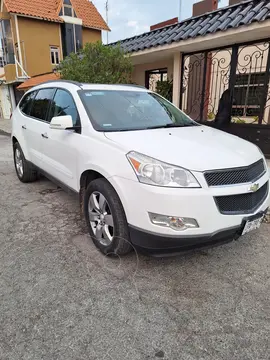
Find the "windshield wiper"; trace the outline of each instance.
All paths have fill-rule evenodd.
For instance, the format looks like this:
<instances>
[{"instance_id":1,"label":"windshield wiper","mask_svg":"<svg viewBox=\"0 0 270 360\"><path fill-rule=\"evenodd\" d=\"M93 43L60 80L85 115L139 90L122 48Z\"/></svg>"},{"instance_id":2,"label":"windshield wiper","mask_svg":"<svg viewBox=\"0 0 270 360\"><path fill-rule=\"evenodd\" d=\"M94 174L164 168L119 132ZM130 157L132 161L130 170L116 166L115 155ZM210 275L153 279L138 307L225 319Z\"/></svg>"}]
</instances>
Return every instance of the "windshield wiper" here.
<instances>
[{"instance_id":1,"label":"windshield wiper","mask_svg":"<svg viewBox=\"0 0 270 360\"><path fill-rule=\"evenodd\" d=\"M198 124L194 123L180 124L172 123L168 123L170 124L158 125L150 127L145 128L147 129L151 129L168 128L185 127L196 126L198 126Z\"/></svg>"}]
</instances>

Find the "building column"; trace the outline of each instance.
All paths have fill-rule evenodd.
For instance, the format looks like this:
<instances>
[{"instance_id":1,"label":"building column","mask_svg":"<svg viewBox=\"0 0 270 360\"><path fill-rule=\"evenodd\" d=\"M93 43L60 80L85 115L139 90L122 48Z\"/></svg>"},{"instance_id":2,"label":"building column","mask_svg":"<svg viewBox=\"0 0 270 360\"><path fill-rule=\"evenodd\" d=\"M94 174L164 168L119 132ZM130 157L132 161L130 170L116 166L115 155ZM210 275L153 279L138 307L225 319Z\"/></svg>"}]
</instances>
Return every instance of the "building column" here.
<instances>
[{"instance_id":1,"label":"building column","mask_svg":"<svg viewBox=\"0 0 270 360\"><path fill-rule=\"evenodd\" d=\"M14 91L14 89L12 85L7 86L9 87L9 92L10 96L11 108L13 112L15 110L17 105L16 104L15 96Z\"/></svg>"},{"instance_id":2,"label":"building column","mask_svg":"<svg viewBox=\"0 0 270 360\"><path fill-rule=\"evenodd\" d=\"M181 72L182 62L182 55L180 52L174 54L174 58L173 75L173 104L178 107L179 107L180 103L180 98L181 84L182 76Z\"/></svg>"},{"instance_id":3,"label":"building column","mask_svg":"<svg viewBox=\"0 0 270 360\"><path fill-rule=\"evenodd\" d=\"M4 84L0 86L0 100L2 111L2 115L4 119L10 119L11 111L11 101L9 92L8 85Z\"/></svg>"}]
</instances>

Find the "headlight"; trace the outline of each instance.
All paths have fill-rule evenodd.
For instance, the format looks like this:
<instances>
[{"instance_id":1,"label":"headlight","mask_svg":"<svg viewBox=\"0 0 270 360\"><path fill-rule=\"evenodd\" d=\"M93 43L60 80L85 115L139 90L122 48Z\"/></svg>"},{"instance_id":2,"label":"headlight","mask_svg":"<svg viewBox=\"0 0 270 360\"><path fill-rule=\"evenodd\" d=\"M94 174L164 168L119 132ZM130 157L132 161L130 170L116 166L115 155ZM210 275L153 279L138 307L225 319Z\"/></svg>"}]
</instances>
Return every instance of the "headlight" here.
<instances>
[{"instance_id":1,"label":"headlight","mask_svg":"<svg viewBox=\"0 0 270 360\"><path fill-rule=\"evenodd\" d=\"M187 170L180 167L174 166L160 161L142 154L133 151L129 153L128 152L127 156L140 182L145 184L166 187L193 188L199 188L200 185L193 175Z\"/></svg>"}]
</instances>

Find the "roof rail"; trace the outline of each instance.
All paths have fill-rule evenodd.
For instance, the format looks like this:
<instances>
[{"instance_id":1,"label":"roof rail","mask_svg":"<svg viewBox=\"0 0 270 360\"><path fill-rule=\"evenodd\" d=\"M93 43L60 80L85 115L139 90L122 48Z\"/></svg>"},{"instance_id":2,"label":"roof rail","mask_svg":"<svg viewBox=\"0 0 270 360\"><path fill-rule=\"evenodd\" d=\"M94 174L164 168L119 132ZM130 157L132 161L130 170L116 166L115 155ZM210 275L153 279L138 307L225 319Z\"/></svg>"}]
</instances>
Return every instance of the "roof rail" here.
<instances>
[{"instance_id":1,"label":"roof rail","mask_svg":"<svg viewBox=\"0 0 270 360\"><path fill-rule=\"evenodd\" d=\"M130 87L134 87L146 89L146 87L141 85L133 84L115 84L113 85L125 86Z\"/></svg>"},{"instance_id":2,"label":"roof rail","mask_svg":"<svg viewBox=\"0 0 270 360\"><path fill-rule=\"evenodd\" d=\"M73 84L74 85L78 85L76 86L80 87L83 85L79 82L70 80L54 79L56 80L51 80L44 82L39 85L41 85L49 83L61 82Z\"/></svg>"},{"instance_id":3,"label":"roof rail","mask_svg":"<svg viewBox=\"0 0 270 360\"><path fill-rule=\"evenodd\" d=\"M51 83L60 82L69 83L77 86L81 88L82 90L82 86L85 85L96 85L92 83L91 84L85 83L81 83L76 81L57 79L53 80L49 80L38 85L42 85ZM147 88L144 86L133 84L107 84L109 85L118 86L135 87L145 89ZM98 85L108 85L106 84L95 84ZM37 84L36 86L38 86Z\"/></svg>"}]
</instances>

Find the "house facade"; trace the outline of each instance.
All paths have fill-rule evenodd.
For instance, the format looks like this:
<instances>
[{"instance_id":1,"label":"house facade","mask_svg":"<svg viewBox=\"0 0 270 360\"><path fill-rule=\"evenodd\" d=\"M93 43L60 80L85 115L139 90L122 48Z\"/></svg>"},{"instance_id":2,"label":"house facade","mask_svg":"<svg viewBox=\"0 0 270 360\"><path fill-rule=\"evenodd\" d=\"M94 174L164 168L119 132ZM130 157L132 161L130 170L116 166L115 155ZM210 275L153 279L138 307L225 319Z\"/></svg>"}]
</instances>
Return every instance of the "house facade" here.
<instances>
[{"instance_id":1,"label":"house facade","mask_svg":"<svg viewBox=\"0 0 270 360\"><path fill-rule=\"evenodd\" d=\"M9 118L12 110L16 105L21 94L17 89L17 86L30 78L34 78L40 76L45 79L43 74L48 74L48 78L52 78L52 73L55 68L63 58L73 52L79 51L86 43L91 42L101 41L101 34L102 30L110 31L108 26L93 4L87 0L0 0L0 34L1 40L0 63L0 117Z\"/></svg>"},{"instance_id":2,"label":"house facade","mask_svg":"<svg viewBox=\"0 0 270 360\"><path fill-rule=\"evenodd\" d=\"M231 0L228 7L218 9L217 0L204 0L194 5L192 17L179 23L155 25L149 32L120 41L121 47L130 54L134 66L133 81L138 84L155 90L156 82L168 79L173 81L173 102L195 120L213 125L215 119L218 115L219 104L227 97L226 104L230 111L232 125L229 130L233 133L249 140L259 145L264 152L270 156L270 32L270 4L268 0Z\"/></svg>"}]
</instances>

